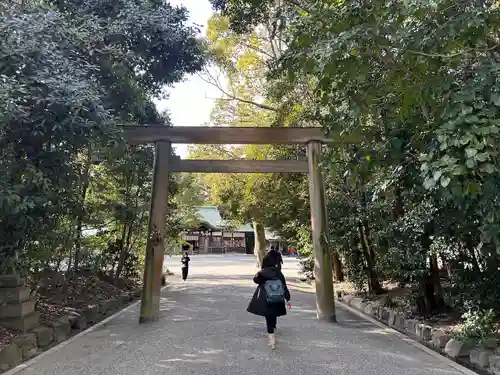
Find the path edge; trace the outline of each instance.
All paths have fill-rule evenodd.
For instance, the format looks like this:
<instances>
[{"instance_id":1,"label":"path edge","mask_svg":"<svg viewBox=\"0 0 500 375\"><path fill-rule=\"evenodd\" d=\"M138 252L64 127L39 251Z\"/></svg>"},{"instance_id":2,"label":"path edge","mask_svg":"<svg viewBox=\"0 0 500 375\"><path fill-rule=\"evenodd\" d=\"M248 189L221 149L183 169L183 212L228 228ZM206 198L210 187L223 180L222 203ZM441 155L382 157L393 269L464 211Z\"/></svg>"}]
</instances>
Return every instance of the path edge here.
<instances>
[{"instance_id":1,"label":"path edge","mask_svg":"<svg viewBox=\"0 0 500 375\"><path fill-rule=\"evenodd\" d=\"M362 312L342 301L336 300L336 304L342 308L352 313L377 326L377 327L389 330L395 334L396 336L410 345L420 350L444 363L458 371L466 375L478 375L480 374L470 369L431 349L412 338L368 315Z\"/></svg>"},{"instance_id":2,"label":"path edge","mask_svg":"<svg viewBox=\"0 0 500 375\"><path fill-rule=\"evenodd\" d=\"M340 307L380 328L391 331L400 339L419 350L422 351L465 375L478 375L480 374L450 359L420 343L416 340L387 325L372 317L362 312L342 301L337 299L335 302ZM94 331L138 305L142 301L139 299L127 306L101 321L51 348L41 353L35 357L3 373L2 375L13 375L29 368L45 357L60 350L66 346ZM172 285L166 285L160 289L163 291Z\"/></svg>"},{"instance_id":3,"label":"path edge","mask_svg":"<svg viewBox=\"0 0 500 375\"><path fill-rule=\"evenodd\" d=\"M66 346L79 339L96 330L106 324L110 321L118 317L129 310L137 306L141 301L140 297L139 299L133 302L127 306L101 321L82 331L62 342L45 351L42 352L35 357L1 374L3 375L13 375L27 369L32 366L38 361L43 358L60 350ZM163 291L171 285L167 285L163 287L162 286L161 291Z\"/></svg>"}]
</instances>

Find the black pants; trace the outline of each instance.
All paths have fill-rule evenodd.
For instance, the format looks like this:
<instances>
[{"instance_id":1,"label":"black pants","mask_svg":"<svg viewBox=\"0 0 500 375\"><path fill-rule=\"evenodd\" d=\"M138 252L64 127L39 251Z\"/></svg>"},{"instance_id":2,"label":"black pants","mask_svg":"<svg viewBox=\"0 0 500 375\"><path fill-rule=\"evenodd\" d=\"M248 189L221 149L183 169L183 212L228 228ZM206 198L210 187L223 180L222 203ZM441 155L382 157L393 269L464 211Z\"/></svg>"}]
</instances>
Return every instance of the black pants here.
<instances>
[{"instance_id":1,"label":"black pants","mask_svg":"<svg viewBox=\"0 0 500 375\"><path fill-rule=\"evenodd\" d=\"M275 316L266 316L265 319L266 319L267 333L269 334L273 334L277 324L277 317Z\"/></svg>"},{"instance_id":2,"label":"black pants","mask_svg":"<svg viewBox=\"0 0 500 375\"><path fill-rule=\"evenodd\" d=\"M182 279L185 280L187 279L188 273L188 267L183 267L182 270Z\"/></svg>"}]
</instances>

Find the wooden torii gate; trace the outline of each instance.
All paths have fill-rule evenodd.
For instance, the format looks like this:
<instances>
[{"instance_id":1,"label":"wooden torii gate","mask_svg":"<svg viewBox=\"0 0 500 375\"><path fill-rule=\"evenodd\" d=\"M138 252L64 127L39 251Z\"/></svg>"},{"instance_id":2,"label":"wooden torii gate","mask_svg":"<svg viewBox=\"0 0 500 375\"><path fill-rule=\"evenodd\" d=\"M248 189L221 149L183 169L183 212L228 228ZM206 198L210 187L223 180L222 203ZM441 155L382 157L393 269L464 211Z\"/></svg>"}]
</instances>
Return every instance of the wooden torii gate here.
<instances>
[{"instance_id":1,"label":"wooden torii gate","mask_svg":"<svg viewBox=\"0 0 500 375\"><path fill-rule=\"evenodd\" d=\"M139 324L159 319L161 282L165 248L164 243L164 227L168 195L169 172L228 173L309 173L309 185L312 234L315 263L314 272L315 280L317 317L322 320L336 321L335 312L331 254L326 245L327 217L323 176L320 169L321 145L330 141L319 128L263 127L195 127L137 126L124 127L124 137L129 144L155 143L154 172L144 273L144 279ZM198 144L305 144L307 148L307 160L182 160L171 155L171 143Z\"/></svg>"}]
</instances>

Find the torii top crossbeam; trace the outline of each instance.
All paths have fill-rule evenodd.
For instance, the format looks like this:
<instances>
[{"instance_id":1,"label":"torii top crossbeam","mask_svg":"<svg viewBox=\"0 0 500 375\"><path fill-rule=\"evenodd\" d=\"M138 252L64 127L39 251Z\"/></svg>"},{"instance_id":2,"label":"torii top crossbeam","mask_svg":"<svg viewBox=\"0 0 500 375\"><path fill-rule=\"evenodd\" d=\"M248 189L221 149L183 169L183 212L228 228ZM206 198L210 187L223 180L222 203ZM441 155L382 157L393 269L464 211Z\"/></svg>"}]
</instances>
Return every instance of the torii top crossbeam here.
<instances>
[{"instance_id":1,"label":"torii top crossbeam","mask_svg":"<svg viewBox=\"0 0 500 375\"><path fill-rule=\"evenodd\" d=\"M158 141L168 141L172 143L195 144L306 144L314 141L324 143L331 142L331 139L325 136L321 128L315 127L300 128L294 127L219 127L197 126L186 127L152 126L123 126L125 140L130 144L152 143Z\"/></svg>"}]
</instances>

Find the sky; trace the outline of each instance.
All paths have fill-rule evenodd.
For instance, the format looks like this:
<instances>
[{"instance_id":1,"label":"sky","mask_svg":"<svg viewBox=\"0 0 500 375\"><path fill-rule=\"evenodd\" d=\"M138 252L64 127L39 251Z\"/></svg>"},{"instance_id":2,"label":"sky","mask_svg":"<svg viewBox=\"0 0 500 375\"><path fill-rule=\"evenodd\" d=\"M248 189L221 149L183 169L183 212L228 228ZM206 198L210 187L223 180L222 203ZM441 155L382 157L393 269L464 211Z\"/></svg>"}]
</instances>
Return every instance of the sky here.
<instances>
[{"instance_id":1,"label":"sky","mask_svg":"<svg viewBox=\"0 0 500 375\"><path fill-rule=\"evenodd\" d=\"M155 102L159 110L168 109L170 113L172 122L174 126L198 126L203 125L209 122L213 106L216 98L220 98L221 94L219 90L211 85L203 81L197 74L186 77L185 81L177 84L172 88L168 90L170 97L166 100L160 100ZM206 35L207 23L212 14L212 9L208 0L170 0L169 3L173 5L183 5L190 11L190 22L200 25L202 35ZM187 154L187 145L174 145L177 154L184 158Z\"/></svg>"}]
</instances>

